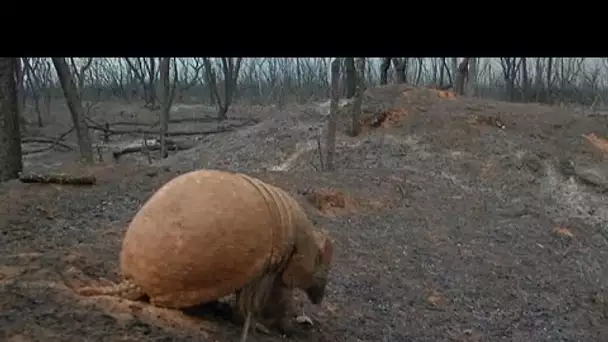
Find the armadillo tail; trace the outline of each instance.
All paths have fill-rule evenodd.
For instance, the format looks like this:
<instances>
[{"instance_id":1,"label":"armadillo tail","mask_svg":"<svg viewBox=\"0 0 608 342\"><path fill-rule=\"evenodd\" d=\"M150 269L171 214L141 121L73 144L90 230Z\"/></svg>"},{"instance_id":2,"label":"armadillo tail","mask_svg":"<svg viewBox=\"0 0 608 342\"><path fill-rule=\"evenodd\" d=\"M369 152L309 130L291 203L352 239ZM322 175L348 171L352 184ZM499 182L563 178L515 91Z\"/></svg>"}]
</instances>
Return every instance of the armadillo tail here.
<instances>
[{"instance_id":1,"label":"armadillo tail","mask_svg":"<svg viewBox=\"0 0 608 342\"><path fill-rule=\"evenodd\" d=\"M77 290L77 294L84 296L98 296L102 295L119 297L134 301L140 299L146 295L142 288L128 279L125 279L118 284L109 286L98 286L84 287Z\"/></svg>"}]
</instances>

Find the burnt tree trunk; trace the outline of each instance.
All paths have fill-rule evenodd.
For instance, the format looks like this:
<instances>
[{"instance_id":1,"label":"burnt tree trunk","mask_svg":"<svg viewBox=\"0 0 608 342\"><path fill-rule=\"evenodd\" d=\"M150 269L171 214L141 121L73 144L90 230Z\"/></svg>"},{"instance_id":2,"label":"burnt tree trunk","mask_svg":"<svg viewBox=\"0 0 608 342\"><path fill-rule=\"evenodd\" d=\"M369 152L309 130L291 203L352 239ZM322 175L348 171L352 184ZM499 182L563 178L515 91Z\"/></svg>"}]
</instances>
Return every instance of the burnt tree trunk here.
<instances>
[{"instance_id":1,"label":"burnt tree trunk","mask_svg":"<svg viewBox=\"0 0 608 342\"><path fill-rule=\"evenodd\" d=\"M548 56L547 69L546 76L547 74L546 91L545 97L547 103L550 104L553 102L552 99L552 86L553 81L552 77L553 73L553 58Z\"/></svg>"},{"instance_id":2,"label":"burnt tree trunk","mask_svg":"<svg viewBox=\"0 0 608 342\"><path fill-rule=\"evenodd\" d=\"M337 117L338 105L340 97L340 88L339 84L340 76L340 62L339 58L335 58L331 64L331 94L330 111L328 121L326 141L326 160L325 162L326 170L331 171L335 169L334 163L335 147L335 141L337 125Z\"/></svg>"},{"instance_id":3,"label":"burnt tree trunk","mask_svg":"<svg viewBox=\"0 0 608 342\"><path fill-rule=\"evenodd\" d=\"M448 82L447 86L443 86L440 88L444 89L443 88L447 89L451 87L453 88L454 86L454 81L452 77L452 73L449 68L447 64L446 58L442 58L443 66L443 67L447 73L448 78Z\"/></svg>"},{"instance_id":4,"label":"burnt tree trunk","mask_svg":"<svg viewBox=\"0 0 608 342\"><path fill-rule=\"evenodd\" d=\"M397 83L402 84L406 83L407 81L407 65L408 59L406 58L393 58L393 65L394 67L397 80Z\"/></svg>"},{"instance_id":5,"label":"burnt tree trunk","mask_svg":"<svg viewBox=\"0 0 608 342\"><path fill-rule=\"evenodd\" d=\"M361 109L364 91L365 91L365 58L358 58L356 63L357 77L357 83L355 99L353 104L352 125L352 136L358 136L361 131Z\"/></svg>"},{"instance_id":6,"label":"burnt tree trunk","mask_svg":"<svg viewBox=\"0 0 608 342\"><path fill-rule=\"evenodd\" d=\"M52 60L54 65L68 106L70 111L76 132L79 146L80 154L83 160L88 163L93 163L93 154L92 143L84 115L84 111L75 82L65 59L61 57L53 57Z\"/></svg>"},{"instance_id":7,"label":"burnt tree trunk","mask_svg":"<svg viewBox=\"0 0 608 342\"><path fill-rule=\"evenodd\" d=\"M15 61L14 75L16 84L18 104L19 108L18 109L19 113L20 127L21 130L26 131L29 123L25 115L25 111L26 95L24 85L24 69L22 65L22 59L17 57Z\"/></svg>"},{"instance_id":8,"label":"burnt tree trunk","mask_svg":"<svg viewBox=\"0 0 608 342\"><path fill-rule=\"evenodd\" d=\"M445 57L442 57L440 61L439 74L439 81L438 85L440 89L443 85L445 76L445 66L446 64Z\"/></svg>"},{"instance_id":9,"label":"burnt tree trunk","mask_svg":"<svg viewBox=\"0 0 608 342\"><path fill-rule=\"evenodd\" d=\"M536 102L543 102L543 90L542 69L541 58L536 58L535 73L535 83L534 87L535 99Z\"/></svg>"},{"instance_id":10,"label":"burnt tree trunk","mask_svg":"<svg viewBox=\"0 0 608 342\"><path fill-rule=\"evenodd\" d=\"M232 102L238 82L238 78L242 62L242 58L231 58L221 57L222 70L224 75L224 85L223 100L220 95L217 84L217 76L209 58L203 58L203 61L207 82L215 102L218 106L218 120L223 120L227 119L227 113Z\"/></svg>"},{"instance_id":11,"label":"burnt tree trunk","mask_svg":"<svg viewBox=\"0 0 608 342\"><path fill-rule=\"evenodd\" d=\"M347 99L351 98L355 95L357 84L357 72L355 68L355 61L354 57L346 57L344 60L345 65L346 87L346 93L345 95Z\"/></svg>"},{"instance_id":12,"label":"burnt tree trunk","mask_svg":"<svg viewBox=\"0 0 608 342\"><path fill-rule=\"evenodd\" d=\"M473 97L477 95L477 79L479 59L474 57L473 58L469 58L469 65L467 83L467 95Z\"/></svg>"},{"instance_id":13,"label":"burnt tree trunk","mask_svg":"<svg viewBox=\"0 0 608 342\"><path fill-rule=\"evenodd\" d=\"M27 121L24 115L25 104L26 100L24 82L24 69L22 65L22 61L21 58L15 58L15 71L17 94L18 102L20 117L20 122L23 126L21 128L25 128Z\"/></svg>"},{"instance_id":14,"label":"burnt tree trunk","mask_svg":"<svg viewBox=\"0 0 608 342\"><path fill-rule=\"evenodd\" d=\"M20 132L20 119L17 88L15 77L16 62L14 58L8 58L4 57L0 59L0 182L8 180L18 178L23 168Z\"/></svg>"},{"instance_id":15,"label":"burnt tree trunk","mask_svg":"<svg viewBox=\"0 0 608 342\"><path fill-rule=\"evenodd\" d=\"M381 66L380 80L380 84L385 85L388 83L388 70L390 69L391 57L387 57L383 59Z\"/></svg>"},{"instance_id":16,"label":"burnt tree trunk","mask_svg":"<svg viewBox=\"0 0 608 342\"><path fill-rule=\"evenodd\" d=\"M456 75L456 80L454 90L458 95L464 95L465 81L467 80L468 76L468 68L469 58L465 56L461 62L458 67L458 71Z\"/></svg>"},{"instance_id":17,"label":"burnt tree trunk","mask_svg":"<svg viewBox=\"0 0 608 342\"><path fill-rule=\"evenodd\" d=\"M169 77L170 59L169 57L162 57L160 63L159 67L162 90L162 109L160 115L160 153L161 159L165 159L168 155L166 143L166 134L168 130L169 116L170 108L171 104L169 103L170 91Z\"/></svg>"},{"instance_id":18,"label":"burnt tree trunk","mask_svg":"<svg viewBox=\"0 0 608 342\"><path fill-rule=\"evenodd\" d=\"M450 82L454 88L455 86L456 88L455 82L456 84L456 79L458 72L458 66L457 57L452 57L451 60L451 69L450 76L451 74Z\"/></svg>"},{"instance_id":19,"label":"burnt tree trunk","mask_svg":"<svg viewBox=\"0 0 608 342\"><path fill-rule=\"evenodd\" d=\"M522 82L521 88L522 86L522 91L521 100L524 102L528 102L528 97L529 89L528 91L529 81L528 70L527 65L527 61L525 57L521 57L522 73L522 78L521 82Z\"/></svg>"},{"instance_id":20,"label":"burnt tree trunk","mask_svg":"<svg viewBox=\"0 0 608 342\"><path fill-rule=\"evenodd\" d=\"M41 95L39 90L40 88L40 82L33 70L28 58L23 58L24 74L27 75L27 83L31 92L34 101L37 118L37 124L41 129L44 125L42 117L41 106Z\"/></svg>"},{"instance_id":21,"label":"burnt tree trunk","mask_svg":"<svg viewBox=\"0 0 608 342\"><path fill-rule=\"evenodd\" d=\"M148 77L148 85L149 93L148 91L149 96L148 100L147 100L151 107L152 108L154 108L156 104L156 100L157 96L156 93L155 84L156 78L155 80L156 72L155 59L156 58L153 57L149 58Z\"/></svg>"}]
</instances>

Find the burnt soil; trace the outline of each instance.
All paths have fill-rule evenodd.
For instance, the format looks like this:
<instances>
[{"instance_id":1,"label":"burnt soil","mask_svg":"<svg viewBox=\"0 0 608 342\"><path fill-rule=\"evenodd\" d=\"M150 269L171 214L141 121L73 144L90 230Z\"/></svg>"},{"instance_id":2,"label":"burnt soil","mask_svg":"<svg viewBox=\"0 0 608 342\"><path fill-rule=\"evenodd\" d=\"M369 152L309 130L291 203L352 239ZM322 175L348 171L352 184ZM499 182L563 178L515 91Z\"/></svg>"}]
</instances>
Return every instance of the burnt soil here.
<instances>
[{"instance_id":1,"label":"burnt soil","mask_svg":"<svg viewBox=\"0 0 608 342\"><path fill-rule=\"evenodd\" d=\"M367 90L364 107L365 132L354 139L343 132L349 119L342 118L337 146L335 172L319 172L317 149L306 149L281 169L272 169L322 132L323 115L311 114L310 107L252 108L234 106L232 116L256 114L261 122L236 131L203 137L192 150L174 153L166 160L149 164L144 157L133 155L115 162L107 158L90 168L72 162L76 152L50 151L26 156L26 172L61 172L94 174L98 183L92 186L25 184L17 180L0 184L0 340L11 341L237 341L241 328L223 317L223 308L203 307L184 313L107 297L80 297L71 290L79 286L119 281L118 257L123 232L141 204L170 178L200 166L244 171L286 189L304 205L316 225L330 232L334 240L335 258L325 301L317 308L297 294L298 309L312 319L313 326L299 326L292 341L608 341L608 170L604 152L583 136L587 134L608 137L608 118L574 109L450 97L432 90L392 86ZM286 337L258 333L250 335L250 341L286 341ZM67 129L59 120L44 131L47 136L57 135ZM323 206L324 195L310 201L319 192L343 197ZM393 115L386 123L375 122L373 116L383 119ZM70 118L63 107L56 115Z\"/></svg>"}]
</instances>

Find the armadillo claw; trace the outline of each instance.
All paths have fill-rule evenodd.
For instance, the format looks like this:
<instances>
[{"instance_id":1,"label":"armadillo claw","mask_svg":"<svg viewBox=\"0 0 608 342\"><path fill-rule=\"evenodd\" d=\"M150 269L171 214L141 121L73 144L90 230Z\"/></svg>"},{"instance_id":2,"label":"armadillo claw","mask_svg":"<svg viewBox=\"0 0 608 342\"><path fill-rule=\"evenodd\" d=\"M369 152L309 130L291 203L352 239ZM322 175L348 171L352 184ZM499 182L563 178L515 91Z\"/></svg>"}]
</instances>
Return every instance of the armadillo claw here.
<instances>
[{"instance_id":1,"label":"armadillo claw","mask_svg":"<svg viewBox=\"0 0 608 342\"><path fill-rule=\"evenodd\" d=\"M271 335L271 333L269 329L264 325L258 322L256 322L255 325L256 332L257 331L267 335Z\"/></svg>"}]
</instances>

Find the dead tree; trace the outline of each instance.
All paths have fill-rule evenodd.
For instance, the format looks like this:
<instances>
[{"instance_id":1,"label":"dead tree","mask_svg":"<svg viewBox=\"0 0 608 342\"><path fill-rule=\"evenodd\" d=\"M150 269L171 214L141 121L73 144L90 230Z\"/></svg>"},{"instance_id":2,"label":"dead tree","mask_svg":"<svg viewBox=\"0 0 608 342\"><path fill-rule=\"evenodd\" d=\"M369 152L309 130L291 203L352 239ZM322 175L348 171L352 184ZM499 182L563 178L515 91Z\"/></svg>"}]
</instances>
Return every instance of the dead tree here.
<instances>
[{"instance_id":1,"label":"dead tree","mask_svg":"<svg viewBox=\"0 0 608 342\"><path fill-rule=\"evenodd\" d=\"M325 155L326 157L325 166L328 171L333 171L335 168L334 163L334 159L336 144L337 116L338 107L340 96L340 86L339 82L340 78L340 58L335 58L331 64L331 94L330 111L328 119L326 142L326 151Z\"/></svg>"},{"instance_id":2,"label":"dead tree","mask_svg":"<svg viewBox=\"0 0 608 342\"><path fill-rule=\"evenodd\" d=\"M384 57L380 67L381 68L380 77L380 84L385 85L388 83L388 72L390 68L391 58L389 57Z\"/></svg>"},{"instance_id":3,"label":"dead tree","mask_svg":"<svg viewBox=\"0 0 608 342\"><path fill-rule=\"evenodd\" d=\"M83 92L86 79L86 73L92 64L93 58L89 57L83 65L78 68L76 65L74 58L70 58L71 65L74 70L74 75L77 81L78 87L77 86L79 96L82 101L83 96Z\"/></svg>"},{"instance_id":4,"label":"dead tree","mask_svg":"<svg viewBox=\"0 0 608 342\"><path fill-rule=\"evenodd\" d=\"M160 76L162 87L162 110L160 116L160 148L161 158L166 158L168 155L166 139L170 117L170 112L173 102L177 85L178 74L177 71L176 63L174 63L174 86L171 88L170 81L170 64L171 58L167 57L162 57L159 66Z\"/></svg>"},{"instance_id":5,"label":"dead tree","mask_svg":"<svg viewBox=\"0 0 608 342\"><path fill-rule=\"evenodd\" d=\"M458 67L458 71L456 75L456 80L454 90L458 95L464 95L465 81L467 80L468 76L468 68L469 58L465 56L461 62Z\"/></svg>"},{"instance_id":6,"label":"dead tree","mask_svg":"<svg viewBox=\"0 0 608 342\"><path fill-rule=\"evenodd\" d=\"M38 127L42 128L43 126L42 111L41 113L40 85L41 83L39 77L36 75L37 67L40 61L39 59L36 59L36 63L33 68L28 58L23 58L24 73L27 77L27 84L30 92L31 92L35 107L37 118L37 123Z\"/></svg>"},{"instance_id":7,"label":"dead tree","mask_svg":"<svg viewBox=\"0 0 608 342\"><path fill-rule=\"evenodd\" d=\"M15 76L16 78L17 95L19 108L19 112L21 117L21 123L26 124L27 122L24 116L25 101L26 99L25 95L24 78L24 68L22 64L21 58L16 58Z\"/></svg>"},{"instance_id":8,"label":"dead tree","mask_svg":"<svg viewBox=\"0 0 608 342\"><path fill-rule=\"evenodd\" d=\"M355 99L353 104L352 123L352 135L355 136L359 135L361 131L361 108L363 99L363 95L365 90L365 58L358 58L356 62L357 76L357 85Z\"/></svg>"},{"instance_id":9,"label":"dead tree","mask_svg":"<svg viewBox=\"0 0 608 342\"><path fill-rule=\"evenodd\" d=\"M166 158L168 154L166 146L166 134L168 130L169 115L170 109L169 97L170 95L169 89L170 85L169 80L170 57L162 57L159 66L163 97L162 110L160 114L160 151L161 159Z\"/></svg>"},{"instance_id":10,"label":"dead tree","mask_svg":"<svg viewBox=\"0 0 608 342\"><path fill-rule=\"evenodd\" d=\"M458 72L458 66L457 57L452 57L451 60L451 75L450 82L455 88L455 84Z\"/></svg>"},{"instance_id":11,"label":"dead tree","mask_svg":"<svg viewBox=\"0 0 608 342\"><path fill-rule=\"evenodd\" d=\"M445 57L441 57L440 63L439 78L438 86L439 88L443 87L443 85L446 67L446 59Z\"/></svg>"},{"instance_id":12,"label":"dead tree","mask_svg":"<svg viewBox=\"0 0 608 342\"><path fill-rule=\"evenodd\" d=\"M505 90L506 98L509 102L515 100L515 82L520 64L522 60L520 58L518 62L516 57L501 57L500 61L503 73L503 76L505 84Z\"/></svg>"},{"instance_id":13,"label":"dead tree","mask_svg":"<svg viewBox=\"0 0 608 342\"><path fill-rule=\"evenodd\" d=\"M418 69L415 81L415 85L417 86L420 84L422 76L423 69L425 69L424 64L423 58L417 58L418 64Z\"/></svg>"},{"instance_id":14,"label":"dead tree","mask_svg":"<svg viewBox=\"0 0 608 342\"><path fill-rule=\"evenodd\" d=\"M203 58L207 83L207 84L211 90L211 94L218 106L218 120L223 120L227 119L227 113L232 102L236 89L237 83L242 61L242 57L234 58L221 57L220 61L222 66L224 87L223 96L223 100L217 86L217 75L209 58Z\"/></svg>"},{"instance_id":15,"label":"dead tree","mask_svg":"<svg viewBox=\"0 0 608 342\"><path fill-rule=\"evenodd\" d=\"M438 85L438 89L445 90L452 88L454 88L454 80L451 75L453 75L452 74L448 65L445 57L441 58L440 80L440 81ZM444 84L445 77L446 73L448 78L447 83Z\"/></svg>"},{"instance_id":16,"label":"dead tree","mask_svg":"<svg viewBox=\"0 0 608 342\"><path fill-rule=\"evenodd\" d=\"M19 109L17 87L15 77L15 70L18 66L15 58L8 58L2 57L0 60L0 181L18 178L19 174L23 170L21 143L20 134Z\"/></svg>"},{"instance_id":17,"label":"dead tree","mask_svg":"<svg viewBox=\"0 0 608 342\"><path fill-rule=\"evenodd\" d=\"M154 85L156 80L156 60L154 57L150 57L147 62L145 58L136 58L134 62L129 58L124 58L127 64L129 69L142 86L144 91L144 99L148 108L156 108L156 94ZM147 76L145 73L147 70Z\"/></svg>"},{"instance_id":18,"label":"dead tree","mask_svg":"<svg viewBox=\"0 0 608 342\"><path fill-rule=\"evenodd\" d=\"M55 174L24 174L19 177L20 181L24 183L56 184L67 185L92 185L96 184L96 177L89 175L77 175Z\"/></svg>"},{"instance_id":19,"label":"dead tree","mask_svg":"<svg viewBox=\"0 0 608 342\"><path fill-rule=\"evenodd\" d=\"M50 115L52 102L53 99L52 94L52 87L54 86L55 82L54 78L52 74L53 67L51 62L47 60L43 60L39 57L40 65L40 79L39 88L43 95L45 107L45 115L48 116Z\"/></svg>"},{"instance_id":20,"label":"dead tree","mask_svg":"<svg viewBox=\"0 0 608 342\"><path fill-rule=\"evenodd\" d=\"M355 68L355 61L354 57L344 57L346 84L346 91L345 98L349 99L356 95L355 94L357 85L357 72Z\"/></svg>"},{"instance_id":21,"label":"dead tree","mask_svg":"<svg viewBox=\"0 0 608 342\"><path fill-rule=\"evenodd\" d=\"M407 82L407 74L408 58L392 58L393 64L394 69L398 84L403 84Z\"/></svg>"},{"instance_id":22,"label":"dead tree","mask_svg":"<svg viewBox=\"0 0 608 342\"><path fill-rule=\"evenodd\" d=\"M478 70L478 58L477 58L471 57L473 58L469 58L469 65L467 83L467 95L473 97L477 95L477 82L478 76L477 78Z\"/></svg>"},{"instance_id":23,"label":"dead tree","mask_svg":"<svg viewBox=\"0 0 608 342\"><path fill-rule=\"evenodd\" d=\"M527 102L528 100L529 86L529 82L528 69L526 57L521 57L522 76L521 81L521 99L523 102Z\"/></svg>"},{"instance_id":24,"label":"dead tree","mask_svg":"<svg viewBox=\"0 0 608 342\"><path fill-rule=\"evenodd\" d=\"M93 163L93 152L92 143L86 122L82 105L81 100L69 67L65 59L61 57L53 57L52 60L54 65L68 106L72 117L76 132L79 146L80 154L83 160L88 163Z\"/></svg>"},{"instance_id":25,"label":"dead tree","mask_svg":"<svg viewBox=\"0 0 608 342\"><path fill-rule=\"evenodd\" d=\"M156 77L156 69L155 64L156 58L152 57L149 58L149 63L144 63L145 66L148 72L148 87L150 94L150 104L153 108L156 107L156 93L155 89Z\"/></svg>"}]
</instances>

